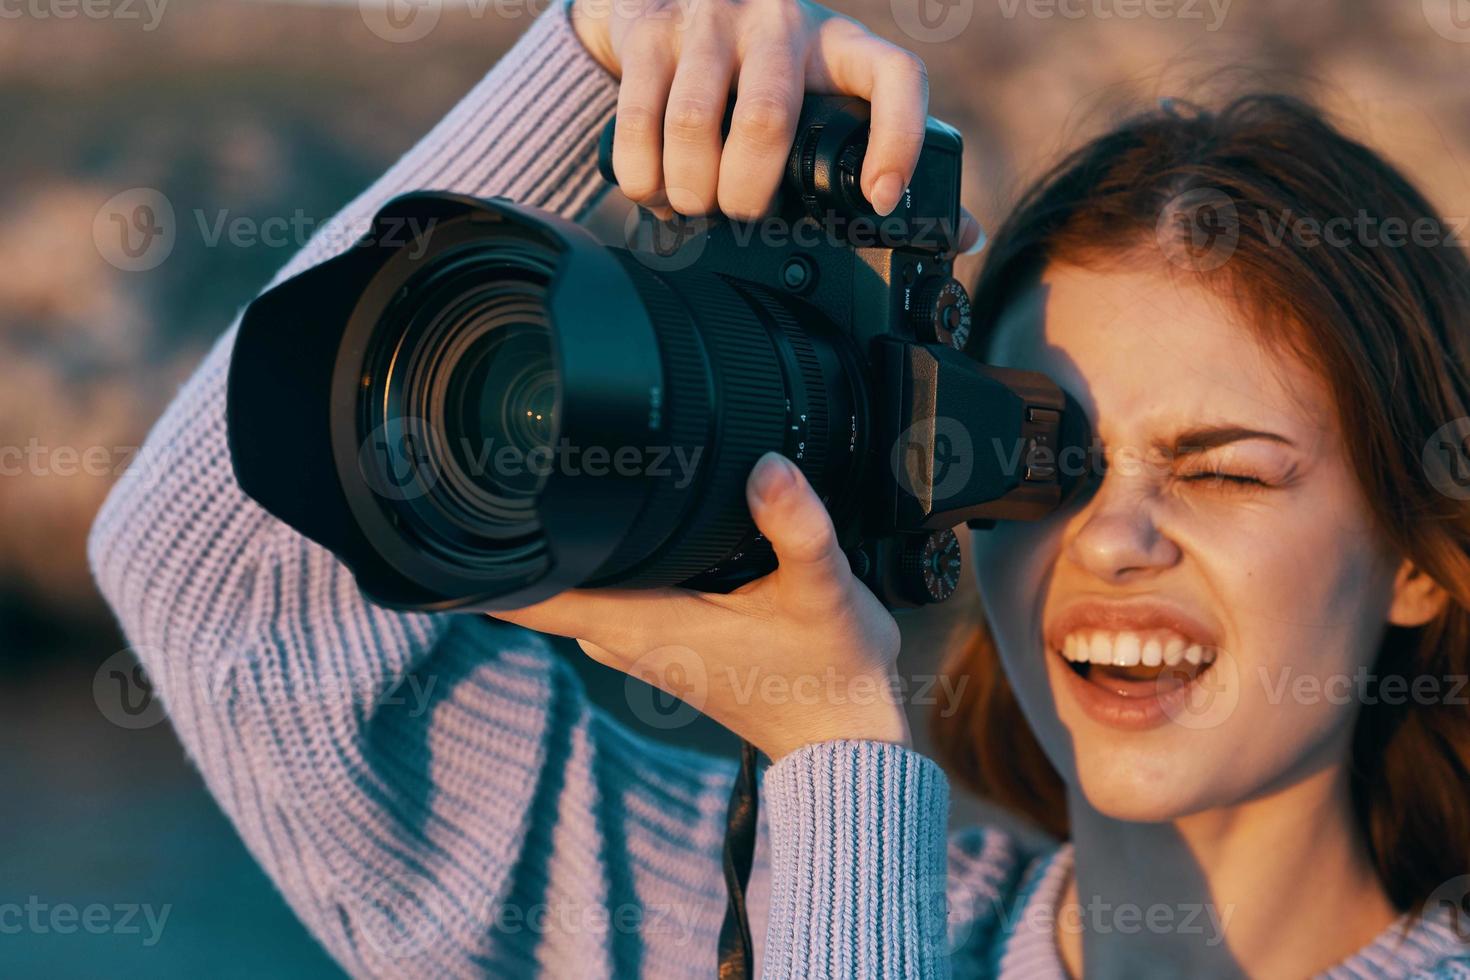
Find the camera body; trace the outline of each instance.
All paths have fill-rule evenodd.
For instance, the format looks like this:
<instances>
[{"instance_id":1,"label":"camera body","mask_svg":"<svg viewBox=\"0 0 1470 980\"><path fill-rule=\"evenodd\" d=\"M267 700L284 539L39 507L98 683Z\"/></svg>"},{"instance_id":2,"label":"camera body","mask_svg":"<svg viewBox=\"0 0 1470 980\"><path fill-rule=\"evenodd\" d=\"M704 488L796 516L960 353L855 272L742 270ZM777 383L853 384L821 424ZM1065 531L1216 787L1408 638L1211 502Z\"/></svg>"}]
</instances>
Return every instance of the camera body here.
<instances>
[{"instance_id":1,"label":"camera body","mask_svg":"<svg viewBox=\"0 0 1470 980\"><path fill-rule=\"evenodd\" d=\"M427 610L493 610L528 605L568 588L679 586L725 592L774 568L774 556L750 520L742 488L753 463L765 451L780 451L799 466L828 508L855 573L891 608L941 601L955 591L961 570L955 524L1041 517L1071 498L1087 469L1057 465L1090 437L1077 404L1042 374L988 367L963 351L971 332L969 302L950 265L960 226L961 139L951 127L930 118L915 175L892 215L877 217L857 187L868 128L868 105L858 98L808 97L772 215L747 224L716 216L663 223L635 211L626 227L628 248L605 248L577 224L514 202L427 191L389 201L356 247L264 293L245 311L230 368L228 415L232 459L242 488L269 511L340 556L369 598L391 607ZM611 181L611 123L600 141L599 166Z\"/></svg>"},{"instance_id":2,"label":"camera body","mask_svg":"<svg viewBox=\"0 0 1470 980\"><path fill-rule=\"evenodd\" d=\"M661 221L639 208L624 229L629 247L646 266L662 271L696 268L799 299L802 330L821 332L836 324L869 381L870 402L843 418L824 421L854 433L869 432L867 468L893 478L864 484L857 500L823 494L855 572L892 609L941 601L955 590L960 569L959 545L951 529L962 522L984 529L999 519L1033 519L1053 510L1073 487L1057 465L1064 446L1085 443L1086 434L1060 431L1069 396L1041 374L986 366L964 354L972 332L968 292L952 275L961 227L962 137L952 126L931 117L926 120L923 147L912 178L890 215L878 216L859 186L868 135L871 106L862 99L840 96L807 96L780 187L768 215L754 222L736 222L719 215ZM712 592L734 587L771 567L762 548L751 562L715 569L693 583ZM785 455L801 463L810 445L824 445L808 414L794 410ZM599 170L608 183L618 183L611 159L615 124L606 125L599 141ZM991 445L979 446L965 419L989 419ZM1083 420L1073 402L1068 425Z\"/></svg>"}]
</instances>

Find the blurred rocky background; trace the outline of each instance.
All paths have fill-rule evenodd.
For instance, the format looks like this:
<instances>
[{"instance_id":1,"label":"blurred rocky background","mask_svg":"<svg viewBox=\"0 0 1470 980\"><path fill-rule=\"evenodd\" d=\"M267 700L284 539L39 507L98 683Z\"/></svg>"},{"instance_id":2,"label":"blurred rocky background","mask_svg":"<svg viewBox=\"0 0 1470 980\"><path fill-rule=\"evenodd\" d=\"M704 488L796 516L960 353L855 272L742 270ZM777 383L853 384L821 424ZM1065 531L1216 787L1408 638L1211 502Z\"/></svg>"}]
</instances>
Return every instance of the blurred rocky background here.
<instances>
[{"instance_id":1,"label":"blurred rocky background","mask_svg":"<svg viewBox=\"0 0 1470 980\"><path fill-rule=\"evenodd\" d=\"M156 936L144 919L95 931L65 918L0 915L0 976L315 976L335 971L260 874L186 762L166 723L130 724L93 692L99 669L126 646L89 580L83 545L93 513L157 415L211 341L308 235L415 141L494 62L532 16L525 0L399 1L395 19L374 1L314 4L229 0L0 0L0 735L0 908L169 907ZM1307 93L1417 178L1446 216L1470 215L1470 0L859 0L841 8L925 57L932 77L932 111L961 128L967 141L966 205L993 227L1026 179L1122 112L1170 95L1204 102L1250 88ZM973 591L939 610L905 619L907 671L928 671L977 611ZM134 257L119 249L118 202L154 204L161 198L172 211L172 248ZM589 685L612 710L626 713L621 684L588 668ZM697 725L679 736L727 752L730 739ZM611 228L622 203L611 195L600 217Z\"/></svg>"}]
</instances>

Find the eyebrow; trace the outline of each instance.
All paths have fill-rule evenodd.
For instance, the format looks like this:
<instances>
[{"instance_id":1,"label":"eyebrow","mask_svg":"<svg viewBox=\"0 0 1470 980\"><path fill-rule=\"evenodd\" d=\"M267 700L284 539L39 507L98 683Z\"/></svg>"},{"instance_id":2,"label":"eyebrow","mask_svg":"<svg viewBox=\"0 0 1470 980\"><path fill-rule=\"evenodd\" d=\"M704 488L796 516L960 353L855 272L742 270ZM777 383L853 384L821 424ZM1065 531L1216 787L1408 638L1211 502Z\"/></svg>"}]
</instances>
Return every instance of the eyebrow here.
<instances>
[{"instance_id":1,"label":"eyebrow","mask_svg":"<svg viewBox=\"0 0 1470 980\"><path fill-rule=\"evenodd\" d=\"M1261 439L1295 447L1293 440L1277 433L1235 425L1197 427L1177 433L1171 443L1165 442L1158 444L1172 455L1187 455L1203 452L1226 444L1249 439Z\"/></svg>"}]
</instances>

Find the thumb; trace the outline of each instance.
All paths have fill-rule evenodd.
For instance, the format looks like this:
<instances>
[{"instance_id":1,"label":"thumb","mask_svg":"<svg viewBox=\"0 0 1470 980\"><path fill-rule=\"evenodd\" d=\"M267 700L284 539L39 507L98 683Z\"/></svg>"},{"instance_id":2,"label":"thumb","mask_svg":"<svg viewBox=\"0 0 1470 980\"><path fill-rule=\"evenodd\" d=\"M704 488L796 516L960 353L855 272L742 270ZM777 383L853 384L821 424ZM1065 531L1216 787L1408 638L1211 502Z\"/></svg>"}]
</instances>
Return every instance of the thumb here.
<instances>
[{"instance_id":1,"label":"thumb","mask_svg":"<svg viewBox=\"0 0 1470 980\"><path fill-rule=\"evenodd\" d=\"M771 543L778 561L777 577L783 587L792 587L806 598L821 601L838 601L845 593L846 581L851 572L847 558L841 550L828 512L796 465L778 453L768 452L759 459L747 481L747 499L753 519L761 532Z\"/></svg>"}]
</instances>

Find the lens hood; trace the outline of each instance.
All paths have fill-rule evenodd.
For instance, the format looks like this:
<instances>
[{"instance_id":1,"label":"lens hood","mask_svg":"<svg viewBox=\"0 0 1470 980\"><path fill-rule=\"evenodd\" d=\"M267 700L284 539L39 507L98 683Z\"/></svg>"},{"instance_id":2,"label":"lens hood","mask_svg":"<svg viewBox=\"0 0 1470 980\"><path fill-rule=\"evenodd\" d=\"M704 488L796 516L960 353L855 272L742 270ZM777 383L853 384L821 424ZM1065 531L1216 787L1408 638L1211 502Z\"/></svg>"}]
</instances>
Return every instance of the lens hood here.
<instances>
[{"instance_id":1,"label":"lens hood","mask_svg":"<svg viewBox=\"0 0 1470 980\"><path fill-rule=\"evenodd\" d=\"M367 234L343 254L273 288L249 306L241 323L230 370L227 411L232 458L241 487L270 512L340 556L369 598L388 607L428 610L505 609L531 604L585 581L618 548L646 501L649 486L640 473L613 467L564 473L565 449L615 455L621 446L656 444L663 436L664 377L653 327L625 268L582 227L502 198L481 199L439 192L418 192L395 198L376 215ZM443 483L437 456L421 440L436 438L433 427L385 415L370 401L386 349L395 343L390 309L435 269L468 256L492 271L501 263L532 262L545 266L545 304L557 387L557 443L535 501L535 532L519 547L490 549L499 559L468 564L447 560L416 538L414 514ZM476 447L486 465L501 465L493 447Z\"/></svg>"}]
</instances>

